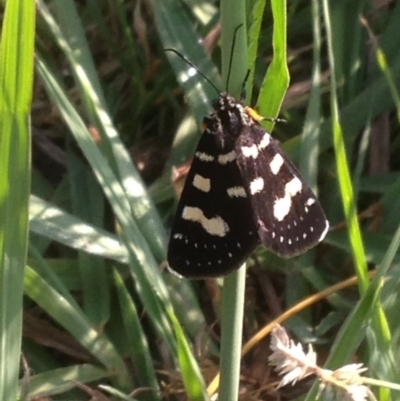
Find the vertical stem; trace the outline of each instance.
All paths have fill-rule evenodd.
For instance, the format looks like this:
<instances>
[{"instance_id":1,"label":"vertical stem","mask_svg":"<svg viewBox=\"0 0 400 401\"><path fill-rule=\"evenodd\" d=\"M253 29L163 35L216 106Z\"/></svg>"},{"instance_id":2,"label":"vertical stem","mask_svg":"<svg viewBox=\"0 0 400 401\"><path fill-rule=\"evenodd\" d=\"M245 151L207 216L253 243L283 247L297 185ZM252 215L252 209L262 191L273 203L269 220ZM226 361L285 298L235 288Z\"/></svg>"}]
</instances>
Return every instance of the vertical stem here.
<instances>
[{"instance_id":1,"label":"vertical stem","mask_svg":"<svg viewBox=\"0 0 400 401\"><path fill-rule=\"evenodd\" d=\"M246 269L245 265L238 270L230 274L224 281L222 297L221 332L221 351L220 368L221 374L219 392L219 399L226 401L237 401L238 397L240 370L241 353L244 298Z\"/></svg>"},{"instance_id":2,"label":"vertical stem","mask_svg":"<svg viewBox=\"0 0 400 401\"><path fill-rule=\"evenodd\" d=\"M224 281L222 299L221 330L221 358L220 363L221 377L219 391L219 399L226 401L237 401L238 397L242 338L242 330L244 299L245 280L246 270L244 266L232 273ZM245 6L246 2L242 0L221 0L222 47L222 78L228 92L239 98L248 66L247 61L247 34ZM237 30L233 48L232 48L234 32L241 24L241 28ZM232 51L233 53L232 65L230 63Z\"/></svg>"}]
</instances>

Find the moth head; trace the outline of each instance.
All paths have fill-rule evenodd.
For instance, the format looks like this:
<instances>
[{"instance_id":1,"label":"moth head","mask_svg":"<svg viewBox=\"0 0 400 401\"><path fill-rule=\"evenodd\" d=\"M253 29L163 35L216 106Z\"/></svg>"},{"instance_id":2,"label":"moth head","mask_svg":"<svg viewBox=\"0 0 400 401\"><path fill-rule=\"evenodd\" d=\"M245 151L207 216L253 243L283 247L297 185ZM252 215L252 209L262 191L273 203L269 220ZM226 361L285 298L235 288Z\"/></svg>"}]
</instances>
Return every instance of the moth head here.
<instances>
[{"instance_id":1,"label":"moth head","mask_svg":"<svg viewBox=\"0 0 400 401\"><path fill-rule=\"evenodd\" d=\"M228 111L238 106L238 101L234 99L234 98L225 92L221 92L218 97L219 98L215 99L212 105L215 111Z\"/></svg>"}]
</instances>

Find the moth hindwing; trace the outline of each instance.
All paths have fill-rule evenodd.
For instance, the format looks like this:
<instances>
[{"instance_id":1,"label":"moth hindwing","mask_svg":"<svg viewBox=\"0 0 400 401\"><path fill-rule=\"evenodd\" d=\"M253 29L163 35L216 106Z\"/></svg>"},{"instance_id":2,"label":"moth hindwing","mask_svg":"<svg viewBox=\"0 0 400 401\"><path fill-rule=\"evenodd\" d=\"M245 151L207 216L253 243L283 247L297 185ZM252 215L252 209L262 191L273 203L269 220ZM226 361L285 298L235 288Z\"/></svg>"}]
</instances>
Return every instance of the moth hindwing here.
<instances>
[{"instance_id":1,"label":"moth hindwing","mask_svg":"<svg viewBox=\"0 0 400 401\"><path fill-rule=\"evenodd\" d=\"M204 119L205 130L199 142L178 206L171 233L168 251L168 266L181 276L196 278L224 275L240 267L259 243L280 256L289 257L301 254L321 241L327 233L329 225L321 206L293 163L284 155L278 144L263 128L259 123L260 118L255 111L242 105L226 93L221 93L213 103L214 113Z\"/></svg>"}]
</instances>

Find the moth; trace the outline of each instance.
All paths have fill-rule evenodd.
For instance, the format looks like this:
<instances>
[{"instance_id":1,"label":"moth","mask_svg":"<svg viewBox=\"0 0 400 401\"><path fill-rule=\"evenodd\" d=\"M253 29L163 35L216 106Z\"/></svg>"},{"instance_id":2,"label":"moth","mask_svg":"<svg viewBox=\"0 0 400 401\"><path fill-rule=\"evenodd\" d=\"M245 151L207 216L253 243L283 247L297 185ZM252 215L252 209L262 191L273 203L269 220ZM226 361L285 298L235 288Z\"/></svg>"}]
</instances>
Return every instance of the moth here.
<instances>
[{"instance_id":1,"label":"moth","mask_svg":"<svg viewBox=\"0 0 400 401\"><path fill-rule=\"evenodd\" d=\"M204 131L198 144L177 209L170 236L167 259L169 268L183 277L198 278L225 275L241 266L258 245L262 245L277 255L287 258L303 253L323 240L329 228L329 223L319 202L295 166L282 151L277 141L259 124L263 118L253 109L244 105L225 92L219 92L218 98L212 103L213 113L204 118Z\"/></svg>"}]
</instances>

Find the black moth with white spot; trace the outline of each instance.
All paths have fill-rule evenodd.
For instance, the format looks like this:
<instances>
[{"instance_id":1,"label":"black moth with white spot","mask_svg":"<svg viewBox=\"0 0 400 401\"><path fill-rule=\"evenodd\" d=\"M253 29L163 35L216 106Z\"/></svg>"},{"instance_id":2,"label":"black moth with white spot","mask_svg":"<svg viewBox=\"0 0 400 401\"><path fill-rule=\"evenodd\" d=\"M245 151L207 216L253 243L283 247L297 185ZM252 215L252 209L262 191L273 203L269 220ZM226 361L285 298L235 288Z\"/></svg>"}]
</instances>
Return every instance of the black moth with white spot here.
<instances>
[{"instance_id":1,"label":"black moth with white spot","mask_svg":"<svg viewBox=\"0 0 400 401\"><path fill-rule=\"evenodd\" d=\"M204 119L205 130L201 138L181 196L171 234L168 251L168 266L175 272L185 277L200 278L210 276L222 276L241 266L260 243L278 256L289 257L301 254L321 241L328 231L329 225L321 206L293 163L283 154L278 144L263 128L259 123L262 118L252 109L244 106L226 93L221 93L213 103L214 113Z\"/></svg>"}]
</instances>

